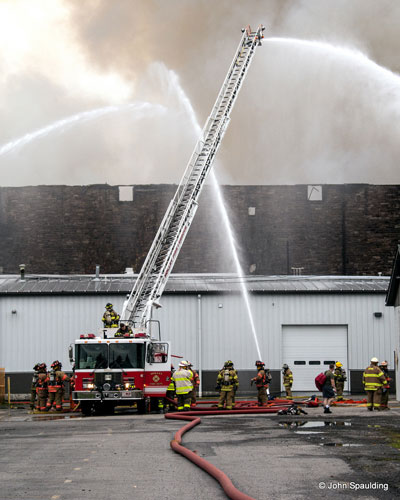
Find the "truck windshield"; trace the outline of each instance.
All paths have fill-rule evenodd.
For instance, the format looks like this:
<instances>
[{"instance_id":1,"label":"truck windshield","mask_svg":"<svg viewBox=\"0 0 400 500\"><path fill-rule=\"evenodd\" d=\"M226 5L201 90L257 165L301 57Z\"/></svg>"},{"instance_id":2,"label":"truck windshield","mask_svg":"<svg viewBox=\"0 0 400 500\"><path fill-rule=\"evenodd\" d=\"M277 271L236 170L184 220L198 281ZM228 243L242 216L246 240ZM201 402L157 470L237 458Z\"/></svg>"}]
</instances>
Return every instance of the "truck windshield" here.
<instances>
[{"instance_id":1,"label":"truck windshield","mask_svg":"<svg viewBox=\"0 0 400 500\"><path fill-rule=\"evenodd\" d=\"M76 369L92 369L107 368L107 345L103 344L76 344L76 357L75 355L76 362Z\"/></svg>"},{"instance_id":2,"label":"truck windshield","mask_svg":"<svg viewBox=\"0 0 400 500\"><path fill-rule=\"evenodd\" d=\"M145 358L145 353L144 344L124 344L113 344L109 345L109 368L144 368Z\"/></svg>"}]
</instances>

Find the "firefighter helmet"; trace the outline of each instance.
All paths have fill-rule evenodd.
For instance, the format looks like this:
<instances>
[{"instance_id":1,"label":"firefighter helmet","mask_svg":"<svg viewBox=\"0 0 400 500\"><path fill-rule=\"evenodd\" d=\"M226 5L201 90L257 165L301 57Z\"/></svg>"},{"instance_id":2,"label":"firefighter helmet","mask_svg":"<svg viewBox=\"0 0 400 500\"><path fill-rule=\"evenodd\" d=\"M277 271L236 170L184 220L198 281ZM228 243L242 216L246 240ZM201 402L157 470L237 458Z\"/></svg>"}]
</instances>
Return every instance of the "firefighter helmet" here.
<instances>
[{"instance_id":1,"label":"firefighter helmet","mask_svg":"<svg viewBox=\"0 0 400 500\"><path fill-rule=\"evenodd\" d=\"M376 357L372 357L370 361L372 363L378 363L379 362L377 358Z\"/></svg>"},{"instance_id":2,"label":"firefighter helmet","mask_svg":"<svg viewBox=\"0 0 400 500\"><path fill-rule=\"evenodd\" d=\"M38 371L41 364L40 363L36 363L33 368L34 371Z\"/></svg>"},{"instance_id":3,"label":"firefighter helmet","mask_svg":"<svg viewBox=\"0 0 400 500\"><path fill-rule=\"evenodd\" d=\"M290 367L286 364L287 363L283 364L282 368L285 370L286 370Z\"/></svg>"},{"instance_id":4,"label":"firefighter helmet","mask_svg":"<svg viewBox=\"0 0 400 500\"><path fill-rule=\"evenodd\" d=\"M51 364L51 368L53 369L56 369L58 366L61 370L62 364L60 361L56 360Z\"/></svg>"},{"instance_id":5,"label":"firefighter helmet","mask_svg":"<svg viewBox=\"0 0 400 500\"><path fill-rule=\"evenodd\" d=\"M109 303L107 303L105 307L107 308L105 309L111 310L113 308L113 304Z\"/></svg>"},{"instance_id":6,"label":"firefighter helmet","mask_svg":"<svg viewBox=\"0 0 400 500\"><path fill-rule=\"evenodd\" d=\"M184 360L182 360L179 364L180 367L186 367L188 366L188 362Z\"/></svg>"},{"instance_id":7,"label":"firefighter helmet","mask_svg":"<svg viewBox=\"0 0 400 500\"><path fill-rule=\"evenodd\" d=\"M38 370L45 371L47 370L47 367L45 363L41 363L38 368L40 369Z\"/></svg>"},{"instance_id":8,"label":"firefighter helmet","mask_svg":"<svg viewBox=\"0 0 400 500\"><path fill-rule=\"evenodd\" d=\"M265 365L265 363L261 362L263 361L258 360L255 362L255 366L260 367L264 367Z\"/></svg>"},{"instance_id":9,"label":"firefighter helmet","mask_svg":"<svg viewBox=\"0 0 400 500\"><path fill-rule=\"evenodd\" d=\"M229 366L233 367L233 361L229 360L227 360L224 365L224 367L231 367Z\"/></svg>"},{"instance_id":10,"label":"firefighter helmet","mask_svg":"<svg viewBox=\"0 0 400 500\"><path fill-rule=\"evenodd\" d=\"M381 366L387 367L388 365L387 361L383 361L380 363L380 367Z\"/></svg>"},{"instance_id":11,"label":"firefighter helmet","mask_svg":"<svg viewBox=\"0 0 400 500\"><path fill-rule=\"evenodd\" d=\"M338 367L338 368L343 366L341 362L337 361L339 362L336 362L336 367Z\"/></svg>"}]
</instances>

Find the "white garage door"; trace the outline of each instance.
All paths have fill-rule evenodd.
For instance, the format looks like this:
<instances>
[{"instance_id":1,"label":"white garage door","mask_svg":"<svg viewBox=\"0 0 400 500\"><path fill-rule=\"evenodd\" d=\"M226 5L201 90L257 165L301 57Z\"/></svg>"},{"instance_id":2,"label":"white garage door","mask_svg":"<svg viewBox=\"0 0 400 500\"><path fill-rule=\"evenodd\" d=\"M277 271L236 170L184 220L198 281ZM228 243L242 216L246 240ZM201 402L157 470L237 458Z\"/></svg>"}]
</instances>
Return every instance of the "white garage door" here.
<instances>
[{"instance_id":1,"label":"white garage door","mask_svg":"<svg viewBox=\"0 0 400 500\"><path fill-rule=\"evenodd\" d=\"M293 373L294 380L292 390L297 391L309 391L316 392L314 380L319 373L326 371L329 367L330 362L341 361L348 377L348 359L347 326L339 325L303 325L299 326L282 326L282 362L288 364ZM345 390L348 390L348 380L345 385Z\"/></svg>"}]
</instances>

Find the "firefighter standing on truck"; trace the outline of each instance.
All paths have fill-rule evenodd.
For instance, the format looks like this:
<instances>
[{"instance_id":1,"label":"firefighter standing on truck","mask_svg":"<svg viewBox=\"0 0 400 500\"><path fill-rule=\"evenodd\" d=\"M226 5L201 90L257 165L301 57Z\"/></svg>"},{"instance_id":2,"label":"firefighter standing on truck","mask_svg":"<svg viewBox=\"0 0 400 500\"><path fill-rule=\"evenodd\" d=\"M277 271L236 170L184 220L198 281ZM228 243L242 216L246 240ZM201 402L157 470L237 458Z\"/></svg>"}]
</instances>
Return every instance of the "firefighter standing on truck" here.
<instances>
[{"instance_id":1,"label":"firefighter standing on truck","mask_svg":"<svg viewBox=\"0 0 400 500\"><path fill-rule=\"evenodd\" d=\"M375 357L371 358L371 363L369 367L367 367L363 374L363 380L364 388L367 394L367 408L369 411L378 410L379 412L381 403L382 389L383 385L387 382L384 374L378 366L378 359Z\"/></svg>"},{"instance_id":2,"label":"firefighter standing on truck","mask_svg":"<svg viewBox=\"0 0 400 500\"><path fill-rule=\"evenodd\" d=\"M119 314L114 311L113 306L113 304L109 303L107 303L105 307L106 309L105 313L103 315L102 319L104 327L105 328L111 328L118 327L118 322L120 318Z\"/></svg>"},{"instance_id":3,"label":"firefighter standing on truck","mask_svg":"<svg viewBox=\"0 0 400 500\"><path fill-rule=\"evenodd\" d=\"M31 390L30 405L30 409L33 410L35 409L35 405L37 397L37 390L36 392L39 373L39 369L40 363L37 363L33 368L34 371L31 384Z\"/></svg>"},{"instance_id":4,"label":"firefighter standing on truck","mask_svg":"<svg viewBox=\"0 0 400 500\"><path fill-rule=\"evenodd\" d=\"M45 363L41 363L38 368L38 379L36 384L37 400L37 404L36 409L40 411L46 411L46 407L48 395L48 380L49 380L47 372L47 367Z\"/></svg>"},{"instance_id":5,"label":"firefighter standing on truck","mask_svg":"<svg viewBox=\"0 0 400 500\"><path fill-rule=\"evenodd\" d=\"M120 325L120 326L116 332L115 331L114 337L128 337L133 336L133 332L131 327L130 326L126 324L121 322Z\"/></svg>"},{"instance_id":6,"label":"firefighter standing on truck","mask_svg":"<svg viewBox=\"0 0 400 500\"><path fill-rule=\"evenodd\" d=\"M220 390L220 395L218 405L218 409L224 409L224 403L226 410L231 410L233 406L233 399L236 391L239 385L239 382L236 371L233 368L233 362L229 360L225 362L224 367L219 373L217 377L217 383L216 390Z\"/></svg>"},{"instance_id":7,"label":"firefighter standing on truck","mask_svg":"<svg viewBox=\"0 0 400 500\"><path fill-rule=\"evenodd\" d=\"M267 395L266 390L268 387L268 382L267 374L265 370L265 364L261 361L255 361L255 365L258 371L257 376L251 379L251 385L255 382L258 392L258 406L262 406L262 405L267 403Z\"/></svg>"},{"instance_id":8,"label":"firefighter standing on truck","mask_svg":"<svg viewBox=\"0 0 400 500\"><path fill-rule=\"evenodd\" d=\"M47 411L51 409L54 403L56 411L62 411L63 407L64 382L70 380L68 376L62 371L62 365L60 361L56 360L51 365L52 370L49 374L49 378L48 385L49 395L46 407Z\"/></svg>"},{"instance_id":9,"label":"firefighter standing on truck","mask_svg":"<svg viewBox=\"0 0 400 500\"><path fill-rule=\"evenodd\" d=\"M191 391L193 390L192 377L192 372L188 369L188 365L187 361L181 361L179 364L179 369L175 371L171 378L175 385L175 389L177 397L177 407L178 411L190 411Z\"/></svg>"},{"instance_id":10,"label":"firefighter standing on truck","mask_svg":"<svg viewBox=\"0 0 400 500\"><path fill-rule=\"evenodd\" d=\"M282 368L283 380L283 385L285 389L286 393L286 397L290 399L292 398L292 390L291 390L293 383L293 374L288 365L287 364L283 364Z\"/></svg>"},{"instance_id":11,"label":"firefighter standing on truck","mask_svg":"<svg viewBox=\"0 0 400 500\"><path fill-rule=\"evenodd\" d=\"M389 375L388 369L388 365L387 361L382 361L379 365L385 377L386 381L383 386L382 391L381 404L380 406L381 410L389 410L388 403L389 397L390 383L392 380Z\"/></svg>"},{"instance_id":12,"label":"firefighter standing on truck","mask_svg":"<svg viewBox=\"0 0 400 500\"><path fill-rule=\"evenodd\" d=\"M335 365L334 376L335 383L337 396L337 401L339 401L343 400L343 393L345 381L347 380L346 372L345 371L342 367L342 363L338 361Z\"/></svg>"}]
</instances>

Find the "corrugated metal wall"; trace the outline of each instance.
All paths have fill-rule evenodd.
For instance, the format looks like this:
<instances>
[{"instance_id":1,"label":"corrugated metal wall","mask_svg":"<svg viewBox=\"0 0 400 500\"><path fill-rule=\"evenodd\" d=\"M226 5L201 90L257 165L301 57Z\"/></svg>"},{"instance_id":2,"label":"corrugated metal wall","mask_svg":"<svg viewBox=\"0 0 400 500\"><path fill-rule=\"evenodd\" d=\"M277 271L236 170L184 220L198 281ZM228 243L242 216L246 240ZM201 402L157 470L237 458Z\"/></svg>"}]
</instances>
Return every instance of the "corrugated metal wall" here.
<instances>
[{"instance_id":1,"label":"corrugated metal wall","mask_svg":"<svg viewBox=\"0 0 400 500\"><path fill-rule=\"evenodd\" d=\"M394 308L385 307L385 294L308 295L302 294L258 294L251 297L258 339L263 359L271 369L279 369L282 365L281 337L282 325L348 325L349 338L349 369L365 369L371 356L388 360L393 367L393 352L397 344L396 329L394 325ZM124 296L0 296L0 366L5 367L7 372L30 371L35 363L43 361L49 364L55 359L62 361L64 369L70 369L68 354L68 345L82 333L95 332L102 326L101 321L105 303L112 302L116 310L121 312ZM161 320L162 338L171 340L174 354L182 356L204 370L217 370L226 359L233 359L236 369L252 369L258 356L253 335L250 329L243 300L239 294L186 295L169 294L162 297L163 308L155 311L154 318ZM373 312L382 312L382 318L375 318Z\"/></svg>"}]
</instances>

